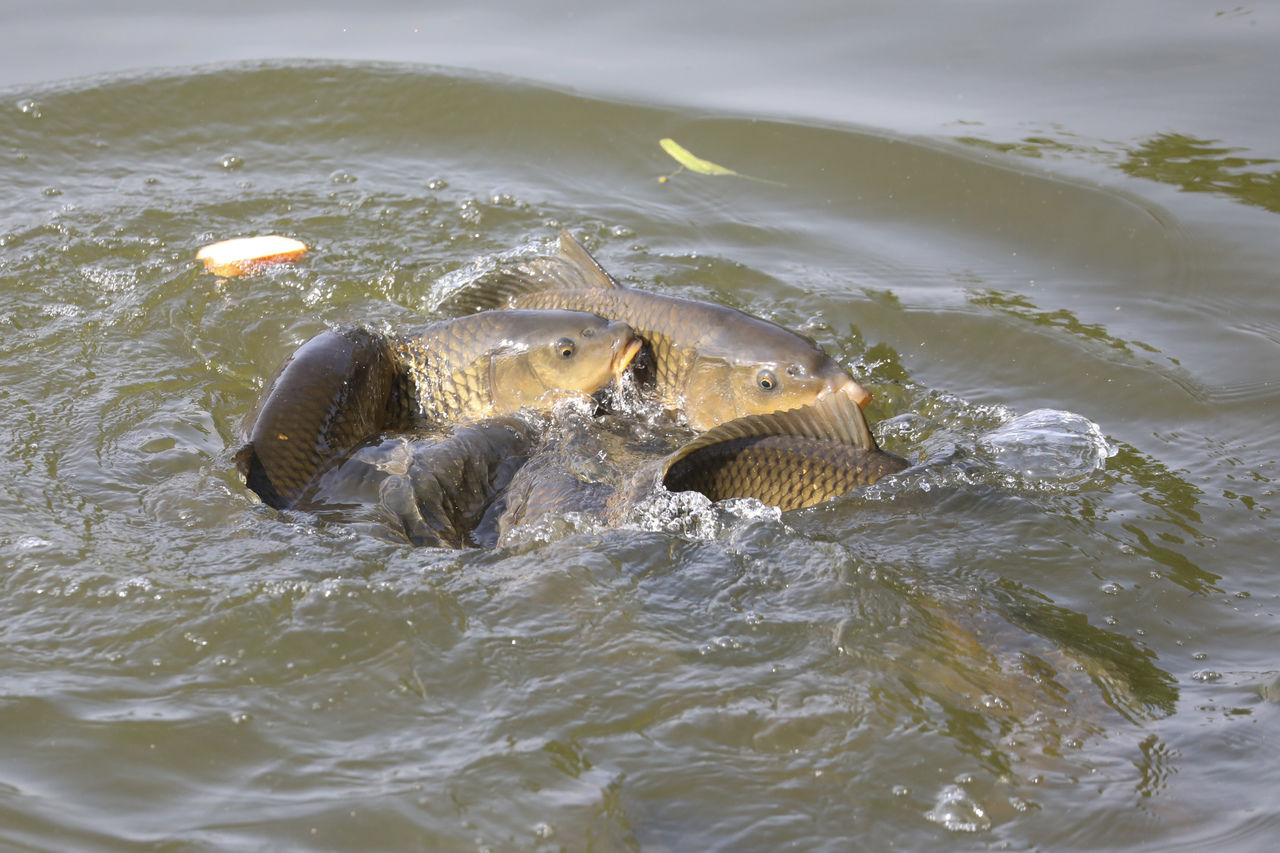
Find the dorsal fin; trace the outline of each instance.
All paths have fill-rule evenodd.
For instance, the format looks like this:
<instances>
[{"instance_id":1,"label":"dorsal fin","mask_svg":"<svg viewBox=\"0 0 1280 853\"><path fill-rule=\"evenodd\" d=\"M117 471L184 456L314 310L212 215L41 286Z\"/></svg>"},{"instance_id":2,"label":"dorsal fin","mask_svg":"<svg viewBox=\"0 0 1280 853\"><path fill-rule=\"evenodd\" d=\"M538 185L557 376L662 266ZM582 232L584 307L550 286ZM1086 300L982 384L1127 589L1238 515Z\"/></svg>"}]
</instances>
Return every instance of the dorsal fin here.
<instances>
[{"instance_id":1,"label":"dorsal fin","mask_svg":"<svg viewBox=\"0 0 1280 853\"><path fill-rule=\"evenodd\" d=\"M566 229L562 229L559 241L560 251L557 256L540 260L559 263L558 280L554 287L573 289L588 287L593 288L621 288L620 284L611 276L604 269L580 242Z\"/></svg>"},{"instance_id":2,"label":"dorsal fin","mask_svg":"<svg viewBox=\"0 0 1280 853\"><path fill-rule=\"evenodd\" d=\"M774 413L744 416L716 426L674 452L665 459L663 469L664 474L677 462L707 447L729 441L770 436L797 436L846 444L870 452L879 450L860 407L850 394L842 389L805 407Z\"/></svg>"},{"instance_id":3,"label":"dorsal fin","mask_svg":"<svg viewBox=\"0 0 1280 853\"><path fill-rule=\"evenodd\" d=\"M442 312L456 316L485 310L511 308L525 294L547 291L604 288L612 289L621 287L567 230L561 230L558 254L531 258L510 267L496 269L480 276L443 300L438 307Z\"/></svg>"}]
</instances>

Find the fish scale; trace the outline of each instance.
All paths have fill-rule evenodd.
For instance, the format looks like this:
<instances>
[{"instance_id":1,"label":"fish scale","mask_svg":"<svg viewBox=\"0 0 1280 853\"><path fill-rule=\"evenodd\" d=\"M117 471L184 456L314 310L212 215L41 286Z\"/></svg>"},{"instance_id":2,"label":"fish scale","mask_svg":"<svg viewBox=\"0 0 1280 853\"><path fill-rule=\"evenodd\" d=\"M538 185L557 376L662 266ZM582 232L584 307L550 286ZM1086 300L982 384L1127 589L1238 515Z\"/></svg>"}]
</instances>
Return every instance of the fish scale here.
<instances>
[{"instance_id":1,"label":"fish scale","mask_svg":"<svg viewBox=\"0 0 1280 853\"><path fill-rule=\"evenodd\" d=\"M905 467L888 454L870 452L838 443L795 436L758 436L731 440L710 446L670 467L664 481L670 491L697 491L715 500L750 497L786 510L803 508L851 491L854 487L872 484L885 474Z\"/></svg>"}]
</instances>

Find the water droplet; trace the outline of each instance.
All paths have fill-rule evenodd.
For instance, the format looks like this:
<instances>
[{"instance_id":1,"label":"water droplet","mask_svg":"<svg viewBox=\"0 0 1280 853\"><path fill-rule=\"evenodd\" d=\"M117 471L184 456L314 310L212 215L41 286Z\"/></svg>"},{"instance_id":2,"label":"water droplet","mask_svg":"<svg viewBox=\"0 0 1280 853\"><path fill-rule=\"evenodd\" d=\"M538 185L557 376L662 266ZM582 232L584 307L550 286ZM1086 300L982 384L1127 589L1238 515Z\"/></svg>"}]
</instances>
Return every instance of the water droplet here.
<instances>
[{"instance_id":1,"label":"water droplet","mask_svg":"<svg viewBox=\"0 0 1280 853\"><path fill-rule=\"evenodd\" d=\"M473 224L478 224L482 218L482 211L478 203L473 198L460 202L459 207L459 213L463 221Z\"/></svg>"},{"instance_id":2,"label":"water droplet","mask_svg":"<svg viewBox=\"0 0 1280 853\"><path fill-rule=\"evenodd\" d=\"M435 191L442 190L448 187L448 183L443 179L436 178L428 181L426 185L427 188Z\"/></svg>"},{"instance_id":3,"label":"water droplet","mask_svg":"<svg viewBox=\"0 0 1280 853\"><path fill-rule=\"evenodd\" d=\"M222 168L230 171L241 168L245 161L240 157L231 153L223 155L218 162Z\"/></svg>"},{"instance_id":4,"label":"water droplet","mask_svg":"<svg viewBox=\"0 0 1280 853\"><path fill-rule=\"evenodd\" d=\"M62 191L55 187L47 187L42 190L42 194L47 197L54 197L62 195Z\"/></svg>"},{"instance_id":5,"label":"water droplet","mask_svg":"<svg viewBox=\"0 0 1280 853\"><path fill-rule=\"evenodd\" d=\"M982 696L981 701L982 706L989 710L1009 710L1011 707L1007 701L996 695L989 694Z\"/></svg>"},{"instance_id":6,"label":"water droplet","mask_svg":"<svg viewBox=\"0 0 1280 853\"><path fill-rule=\"evenodd\" d=\"M958 785L949 785L941 791L932 810L926 813L926 818L953 832L974 832L985 831L991 827L991 821L981 806L973 800L963 788Z\"/></svg>"},{"instance_id":7,"label":"water droplet","mask_svg":"<svg viewBox=\"0 0 1280 853\"><path fill-rule=\"evenodd\" d=\"M554 836L554 829L550 824L543 822L535 825L533 829L535 836L541 839L549 839Z\"/></svg>"},{"instance_id":8,"label":"water droplet","mask_svg":"<svg viewBox=\"0 0 1280 853\"><path fill-rule=\"evenodd\" d=\"M22 113L37 119L42 118L42 112L40 104L32 99L23 99L18 102L17 106Z\"/></svg>"},{"instance_id":9,"label":"water droplet","mask_svg":"<svg viewBox=\"0 0 1280 853\"><path fill-rule=\"evenodd\" d=\"M331 183L338 184L346 184L355 183L358 179L354 174L346 170L339 169L331 173L328 178Z\"/></svg>"},{"instance_id":10,"label":"water droplet","mask_svg":"<svg viewBox=\"0 0 1280 853\"><path fill-rule=\"evenodd\" d=\"M1123 591L1123 587L1119 584L1114 582L1109 582L1102 587L1102 590L1105 594L1114 596Z\"/></svg>"},{"instance_id":11,"label":"water droplet","mask_svg":"<svg viewBox=\"0 0 1280 853\"><path fill-rule=\"evenodd\" d=\"M1220 680L1224 675L1220 672L1209 670L1200 670L1192 673L1191 678L1196 681L1204 683L1208 683Z\"/></svg>"},{"instance_id":12,"label":"water droplet","mask_svg":"<svg viewBox=\"0 0 1280 853\"><path fill-rule=\"evenodd\" d=\"M1025 800L1017 796L1013 796L1008 800L1013 809L1018 812L1023 813L1030 811L1032 804Z\"/></svg>"}]
</instances>

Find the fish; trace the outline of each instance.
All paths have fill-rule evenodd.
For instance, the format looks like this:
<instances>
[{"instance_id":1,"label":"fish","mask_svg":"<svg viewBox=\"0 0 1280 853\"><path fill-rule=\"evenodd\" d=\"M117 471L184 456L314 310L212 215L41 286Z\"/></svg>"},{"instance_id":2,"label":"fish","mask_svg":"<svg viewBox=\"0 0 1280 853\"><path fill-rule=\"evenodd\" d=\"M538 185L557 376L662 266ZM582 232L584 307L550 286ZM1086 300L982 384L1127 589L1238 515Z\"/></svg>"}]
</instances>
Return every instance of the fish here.
<instances>
[{"instance_id":1,"label":"fish","mask_svg":"<svg viewBox=\"0 0 1280 853\"><path fill-rule=\"evenodd\" d=\"M291 509L304 512L323 522L336 522L380 539L423 547L462 548L491 543L495 537L476 533L492 500L505 489L537 440L538 430L531 421L518 416L500 416L458 426L443 435L420 431L381 434L369 438L323 468L301 493Z\"/></svg>"},{"instance_id":2,"label":"fish","mask_svg":"<svg viewBox=\"0 0 1280 853\"><path fill-rule=\"evenodd\" d=\"M671 492L696 491L715 501L737 498L754 498L785 511L806 508L849 493L854 487L872 485L883 477L906 469L911 464L905 459L879 449L854 394L846 389L794 410L743 417L707 431L663 459L660 481Z\"/></svg>"},{"instance_id":3,"label":"fish","mask_svg":"<svg viewBox=\"0 0 1280 853\"><path fill-rule=\"evenodd\" d=\"M247 485L266 505L279 509L288 508L325 463L388 425L403 406L399 401L400 369L387 337L369 329L349 326L320 332L293 352L267 383L257 403L244 420L247 441L236 455L236 464Z\"/></svg>"},{"instance_id":4,"label":"fish","mask_svg":"<svg viewBox=\"0 0 1280 853\"><path fill-rule=\"evenodd\" d=\"M636 452L629 434L636 424L633 419L609 411L597 416L580 408L566 407L552 413L542 440L490 509L499 540L509 531L548 515L564 516L571 513L587 518L603 518L608 503L620 483L637 468L652 463L653 453Z\"/></svg>"},{"instance_id":5,"label":"fish","mask_svg":"<svg viewBox=\"0 0 1280 853\"><path fill-rule=\"evenodd\" d=\"M485 274L440 301L440 309L459 315L495 309L577 309L627 323L646 341L653 360L654 381L664 407L682 418L700 432L743 416L796 408L837 392L848 393L865 406L871 395L811 339L731 307L622 287L567 230L560 233L557 254L533 258Z\"/></svg>"},{"instance_id":6,"label":"fish","mask_svg":"<svg viewBox=\"0 0 1280 853\"><path fill-rule=\"evenodd\" d=\"M628 368L644 344L627 324L581 311L496 311L438 322L407 334L391 336L361 327L343 327L318 334L293 353L268 383L246 422L247 442L237 455L237 464L248 486L269 506L288 509L325 465L379 432L420 428L444 429L457 424L513 413L523 408L543 410L566 398L596 393Z\"/></svg>"},{"instance_id":7,"label":"fish","mask_svg":"<svg viewBox=\"0 0 1280 853\"><path fill-rule=\"evenodd\" d=\"M412 419L440 427L515 412L523 407L545 410L566 397L594 394L627 369L644 344L628 324L575 310L507 310L474 314L431 324L410 334L396 336L391 349L406 373L406 400Z\"/></svg>"},{"instance_id":8,"label":"fish","mask_svg":"<svg viewBox=\"0 0 1280 853\"><path fill-rule=\"evenodd\" d=\"M910 467L908 460L880 449L853 392L846 389L794 410L735 419L689 439L671 431L661 438L636 429L631 421L612 414L577 424L567 435L557 422L489 510L497 515L498 544L512 541L519 529L545 517L572 514L604 524L624 523L633 510L660 492L698 492L713 501L750 497L785 510L803 509L846 494Z\"/></svg>"}]
</instances>

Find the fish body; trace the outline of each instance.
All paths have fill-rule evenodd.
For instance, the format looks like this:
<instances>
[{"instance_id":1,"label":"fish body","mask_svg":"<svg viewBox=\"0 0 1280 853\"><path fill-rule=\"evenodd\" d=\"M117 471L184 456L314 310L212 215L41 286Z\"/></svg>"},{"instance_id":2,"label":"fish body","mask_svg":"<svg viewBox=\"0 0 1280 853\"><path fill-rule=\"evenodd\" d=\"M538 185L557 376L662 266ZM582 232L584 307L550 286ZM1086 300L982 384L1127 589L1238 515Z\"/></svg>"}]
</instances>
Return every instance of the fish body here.
<instances>
[{"instance_id":1,"label":"fish body","mask_svg":"<svg viewBox=\"0 0 1280 853\"><path fill-rule=\"evenodd\" d=\"M864 405L871 396L811 340L767 321L721 305L621 287L567 231L561 233L558 255L529 259L513 267L482 276L473 285L449 297L444 305L455 312L482 311L495 308L564 309L586 311L628 323L648 344L654 361L654 379L664 407L682 415L689 425L702 431L738 417L799 407L836 391L848 390Z\"/></svg>"},{"instance_id":2,"label":"fish body","mask_svg":"<svg viewBox=\"0 0 1280 853\"><path fill-rule=\"evenodd\" d=\"M316 476L294 503L294 509L308 512L321 520L338 522L384 539L422 546L461 548L482 543L472 537L496 495L505 489L536 440L536 430L528 421L516 416L501 416L463 425L443 436L425 433L399 433L374 436L334 461Z\"/></svg>"},{"instance_id":3,"label":"fish body","mask_svg":"<svg viewBox=\"0 0 1280 853\"><path fill-rule=\"evenodd\" d=\"M593 394L626 369L643 344L626 323L578 311L558 310L514 310L486 312L439 322L394 339L393 353L405 372L406 399L412 418L438 427L510 413L525 407L544 410L565 397Z\"/></svg>"},{"instance_id":4,"label":"fish body","mask_svg":"<svg viewBox=\"0 0 1280 853\"><path fill-rule=\"evenodd\" d=\"M247 417L246 443L236 458L247 485L269 506L282 509L292 505L304 487L328 461L388 425L399 408L398 364L385 336L356 326L324 331L299 347L267 383L254 410Z\"/></svg>"},{"instance_id":5,"label":"fish body","mask_svg":"<svg viewBox=\"0 0 1280 853\"><path fill-rule=\"evenodd\" d=\"M830 395L799 409L742 418L710 430L665 458L660 482L670 491L698 491L712 500L751 497L784 510L805 508L834 498L910 466L906 459L880 450L854 397L848 392Z\"/></svg>"},{"instance_id":6,"label":"fish body","mask_svg":"<svg viewBox=\"0 0 1280 853\"><path fill-rule=\"evenodd\" d=\"M564 398L594 394L627 368L643 344L628 325L579 311L496 311L437 323L395 339L365 328L345 327L320 333L297 349L267 384L248 420L247 443L236 458L247 485L273 508L290 508L319 470L380 431L428 426L438 429L527 409L545 410Z\"/></svg>"},{"instance_id":7,"label":"fish body","mask_svg":"<svg viewBox=\"0 0 1280 853\"><path fill-rule=\"evenodd\" d=\"M580 409L567 408L554 411L542 440L492 508L500 538L513 529L549 515L562 516L571 514L586 518L603 518L610 500L621 483L637 471L652 465L655 456L669 448L665 441L660 450L637 441L633 433L635 421L612 413L593 417Z\"/></svg>"},{"instance_id":8,"label":"fish body","mask_svg":"<svg viewBox=\"0 0 1280 853\"><path fill-rule=\"evenodd\" d=\"M657 492L697 491L713 501L748 497L785 510L801 509L838 497L909 467L907 460L879 449L852 392L833 393L805 407L783 412L748 416L720 425L673 449L670 434L660 447L654 438L630 434L624 422L611 415L593 421L564 437L553 437L540 445L497 502L499 541L507 541L519 527L546 516L571 513L601 521L623 522L630 512Z\"/></svg>"}]
</instances>

